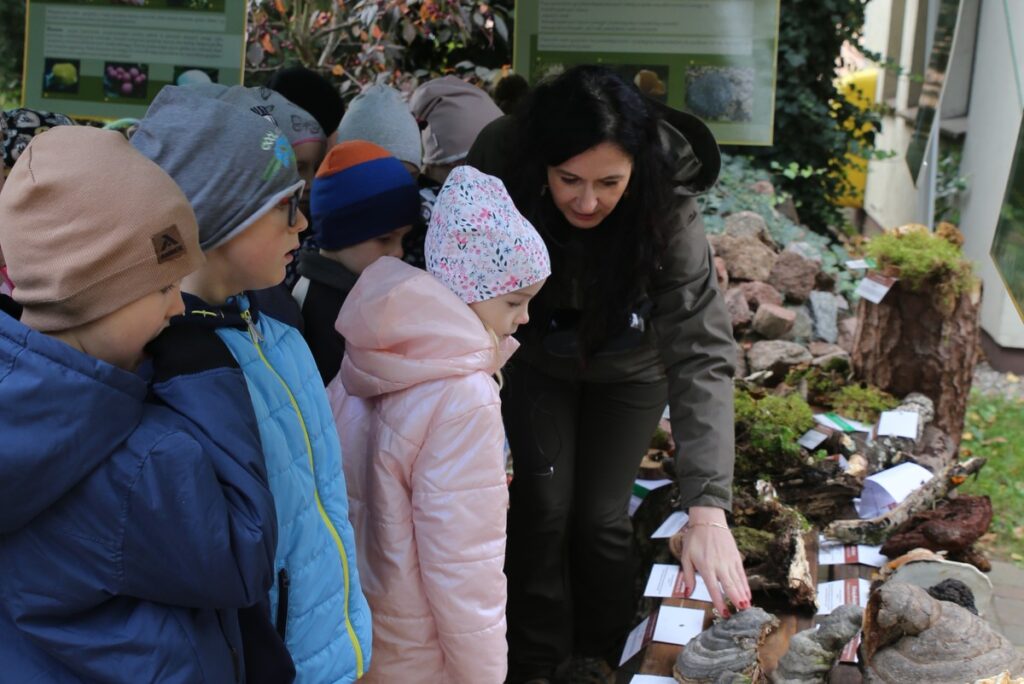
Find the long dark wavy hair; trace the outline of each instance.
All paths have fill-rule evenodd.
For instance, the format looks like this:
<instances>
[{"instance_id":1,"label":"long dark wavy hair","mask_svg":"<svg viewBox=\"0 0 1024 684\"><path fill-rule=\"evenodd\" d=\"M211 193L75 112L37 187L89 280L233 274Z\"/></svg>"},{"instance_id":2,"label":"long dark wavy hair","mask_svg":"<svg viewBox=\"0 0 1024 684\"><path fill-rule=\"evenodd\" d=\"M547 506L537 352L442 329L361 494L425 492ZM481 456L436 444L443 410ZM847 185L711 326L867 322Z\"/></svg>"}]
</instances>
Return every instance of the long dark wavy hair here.
<instances>
[{"instance_id":1,"label":"long dark wavy hair","mask_svg":"<svg viewBox=\"0 0 1024 684\"><path fill-rule=\"evenodd\" d=\"M553 288L563 283L558 277L569 261L582 262L582 270L572 275L581 280L584 297L578 337L584 361L627 325L630 311L643 296L666 245L673 170L659 140L657 112L633 85L608 68L588 65L574 67L536 87L517 116L517 156L508 187L517 206L543 236L552 258ZM547 189L547 167L558 165L606 141L617 146L633 159L632 173L624 195L615 208L599 226L585 231L572 227L554 205ZM538 313L554 293L545 287L538 297Z\"/></svg>"}]
</instances>

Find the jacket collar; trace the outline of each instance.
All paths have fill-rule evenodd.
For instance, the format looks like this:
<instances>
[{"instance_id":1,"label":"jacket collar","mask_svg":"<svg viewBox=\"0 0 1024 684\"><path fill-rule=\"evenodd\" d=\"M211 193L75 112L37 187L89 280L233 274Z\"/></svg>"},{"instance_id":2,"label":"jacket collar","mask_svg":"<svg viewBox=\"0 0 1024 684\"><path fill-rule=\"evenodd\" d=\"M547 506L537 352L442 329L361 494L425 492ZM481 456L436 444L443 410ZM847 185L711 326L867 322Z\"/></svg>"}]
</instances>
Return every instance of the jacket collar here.
<instances>
[{"instance_id":1,"label":"jacket collar","mask_svg":"<svg viewBox=\"0 0 1024 684\"><path fill-rule=\"evenodd\" d=\"M255 297L250 297L245 293L230 297L224 305L212 305L195 295L183 292L182 296L185 306L185 313L171 320L171 326L184 325L215 329L225 327L230 327L245 330L249 326L242 314L248 312L254 322L259 319L259 309Z\"/></svg>"},{"instance_id":2,"label":"jacket collar","mask_svg":"<svg viewBox=\"0 0 1024 684\"><path fill-rule=\"evenodd\" d=\"M297 272L308 279L345 292L349 291L354 287L359 276L354 274L338 262L323 256L314 250L302 250L298 256Z\"/></svg>"}]
</instances>

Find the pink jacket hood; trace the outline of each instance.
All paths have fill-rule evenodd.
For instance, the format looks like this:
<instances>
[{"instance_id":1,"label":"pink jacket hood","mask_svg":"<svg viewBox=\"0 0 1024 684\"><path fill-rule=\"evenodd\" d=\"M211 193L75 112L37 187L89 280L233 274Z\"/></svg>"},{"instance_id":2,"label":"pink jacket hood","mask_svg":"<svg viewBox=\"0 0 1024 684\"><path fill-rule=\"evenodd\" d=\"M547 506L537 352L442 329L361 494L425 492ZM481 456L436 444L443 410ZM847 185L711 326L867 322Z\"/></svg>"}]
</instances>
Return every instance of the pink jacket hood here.
<instances>
[{"instance_id":1,"label":"pink jacket hood","mask_svg":"<svg viewBox=\"0 0 1024 684\"><path fill-rule=\"evenodd\" d=\"M341 310L335 327L347 342L340 375L348 394L365 398L391 393L425 382L483 371L493 375L502 367L519 345L513 338L504 338L496 351L493 339L473 310L430 274L391 257L382 257L367 268L360 277Z\"/></svg>"}]
</instances>

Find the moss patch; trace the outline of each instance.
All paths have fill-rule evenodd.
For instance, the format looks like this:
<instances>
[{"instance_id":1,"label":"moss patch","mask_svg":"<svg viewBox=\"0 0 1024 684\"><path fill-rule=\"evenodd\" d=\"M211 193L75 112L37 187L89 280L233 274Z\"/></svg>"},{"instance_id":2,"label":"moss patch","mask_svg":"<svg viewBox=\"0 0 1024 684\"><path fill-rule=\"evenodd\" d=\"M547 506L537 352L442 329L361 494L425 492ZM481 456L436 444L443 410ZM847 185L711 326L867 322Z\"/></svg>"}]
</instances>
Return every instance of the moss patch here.
<instances>
[{"instance_id":1,"label":"moss patch","mask_svg":"<svg viewBox=\"0 0 1024 684\"><path fill-rule=\"evenodd\" d=\"M814 424L813 415L809 405L799 395L754 397L745 390L737 388L735 395L735 415L737 452L736 477L745 480L767 477L799 464L802 449L797 442L800 436Z\"/></svg>"},{"instance_id":2,"label":"moss patch","mask_svg":"<svg viewBox=\"0 0 1024 684\"><path fill-rule=\"evenodd\" d=\"M842 387L832 395L831 404L834 411L845 417L872 424L878 420L882 411L890 410L899 406L899 401L890 394L870 385L856 384Z\"/></svg>"},{"instance_id":3,"label":"moss patch","mask_svg":"<svg viewBox=\"0 0 1024 684\"><path fill-rule=\"evenodd\" d=\"M966 260L957 244L923 229L901 232L894 231L872 238L866 248L867 255L873 258L884 273L898 277L912 290L919 291L934 289L950 309L959 296L975 286L976 281L970 261Z\"/></svg>"}]
</instances>

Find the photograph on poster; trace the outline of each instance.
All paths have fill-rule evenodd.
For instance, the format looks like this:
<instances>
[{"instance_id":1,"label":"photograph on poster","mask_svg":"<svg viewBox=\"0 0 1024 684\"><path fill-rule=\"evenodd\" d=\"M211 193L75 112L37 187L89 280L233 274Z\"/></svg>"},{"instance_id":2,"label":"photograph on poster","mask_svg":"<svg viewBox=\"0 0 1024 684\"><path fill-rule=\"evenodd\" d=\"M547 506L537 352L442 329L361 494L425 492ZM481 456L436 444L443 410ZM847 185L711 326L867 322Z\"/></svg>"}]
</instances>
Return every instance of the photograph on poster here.
<instances>
[{"instance_id":1,"label":"photograph on poster","mask_svg":"<svg viewBox=\"0 0 1024 684\"><path fill-rule=\"evenodd\" d=\"M710 121L749 122L753 119L755 69L748 67L720 66L693 66L686 70L685 84L687 109L698 116Z\"/></svg>"},{"instance_id":2,"label":"photograph on poster","mask_svg":"<svg viewBox=\"0 0 1024 684\"><path fill-rule=\"evenodd\" d=\"M148 74L148 65L136 63L105 62L103 84L104 95L110 97L145 98L147 94Z\"/></svg>"},{"instance_id":3,"label":"photograph on poster","mask_svg":"<svg viewBox=\"0 0 1024 684\"><path fill-rule=\"evenodd\" d=\"M77 94L79 89L80 60L63 58L46 58L45 63L43 81L43 93Z\"/></svg>"},{"instance_id":4,"label":"photograph on poster","mask_svg":"<svg viewBox=\"0 0 1024 684\"><path fill-rule=\"evenodd\" d=\"M182 65L174 66L173 79L173 83L178 86L202 84L203 83L218 83L219 70L214 68L192 66Z\"/></svg>"}]
</instances>

